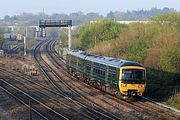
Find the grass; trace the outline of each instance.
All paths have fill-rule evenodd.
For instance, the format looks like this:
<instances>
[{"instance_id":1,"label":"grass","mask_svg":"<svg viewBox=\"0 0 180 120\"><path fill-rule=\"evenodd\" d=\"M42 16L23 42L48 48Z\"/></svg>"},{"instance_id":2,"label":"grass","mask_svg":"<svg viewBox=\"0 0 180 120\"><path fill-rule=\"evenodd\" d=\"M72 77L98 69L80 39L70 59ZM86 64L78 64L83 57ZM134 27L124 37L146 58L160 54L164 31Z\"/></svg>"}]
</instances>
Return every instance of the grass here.
<instances>
[{"instance_id":1,"label":"grass","mask_svg":"<svg viewBox=\"0 0 180 120\"><path fill-rule=\"evenodd\" d=\"M148 98L161 103L174 108L180 110L180 89L179 85L168 85L171 83L165 83L168 81L160 81L160 79L157 83L157 81L148 81L146 91L144 95L146 96L144 97L148 97Z\"/></svg>"},{"instance_id":2,"label":"grass","mask_svg":"<svg viewBox=\"0 0 180 120\"><path fill-rule=\"evenodd\" d=\"M180 94L177 94L175 95L170 98L165 102L163 103L174 108L180 110Z\"/></svg>"}]
</instances>

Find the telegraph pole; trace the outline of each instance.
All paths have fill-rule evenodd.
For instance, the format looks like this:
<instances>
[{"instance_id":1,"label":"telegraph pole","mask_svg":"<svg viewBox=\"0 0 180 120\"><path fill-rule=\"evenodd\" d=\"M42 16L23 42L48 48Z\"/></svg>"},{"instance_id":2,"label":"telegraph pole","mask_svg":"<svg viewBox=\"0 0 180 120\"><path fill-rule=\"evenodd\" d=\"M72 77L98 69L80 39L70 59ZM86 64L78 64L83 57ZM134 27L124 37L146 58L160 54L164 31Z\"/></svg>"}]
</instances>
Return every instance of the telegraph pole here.
<instances>
[{"instance_id":1,"label":"telegraph pole","mask_svg":"<svg viewBox=\"0 0 180 120\"><path fill-rule=\"evenodd\" d=\"M27 38L27 25L25 31L25 35Z\"/></svg>"}]
</instances>

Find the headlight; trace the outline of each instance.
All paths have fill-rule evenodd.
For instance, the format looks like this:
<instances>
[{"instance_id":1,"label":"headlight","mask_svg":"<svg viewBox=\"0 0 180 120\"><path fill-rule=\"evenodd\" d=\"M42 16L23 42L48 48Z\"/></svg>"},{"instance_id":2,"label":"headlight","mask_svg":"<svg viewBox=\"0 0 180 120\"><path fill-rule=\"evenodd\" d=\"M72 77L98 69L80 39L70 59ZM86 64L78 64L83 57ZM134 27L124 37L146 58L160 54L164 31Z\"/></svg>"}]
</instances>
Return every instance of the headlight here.
<instances>
[{"instance_id":1,"label":"headlight","mask_svg":"<svg viewBox=\"0 0 180 120\"><path fill-rule=\"evenodd\" d=\"M138 85L138 89L139 88L145 87L142 85Z\"/></svg>"},{"instance_id":2,"label":"headlight","mask_svg":"<svg viewBox=\"0 0 180 120\"><path fill-rule=\"evenodd\" d=\"M121 84L121 87L127 87L127 84Z\"/></svg>"}]
</instances>

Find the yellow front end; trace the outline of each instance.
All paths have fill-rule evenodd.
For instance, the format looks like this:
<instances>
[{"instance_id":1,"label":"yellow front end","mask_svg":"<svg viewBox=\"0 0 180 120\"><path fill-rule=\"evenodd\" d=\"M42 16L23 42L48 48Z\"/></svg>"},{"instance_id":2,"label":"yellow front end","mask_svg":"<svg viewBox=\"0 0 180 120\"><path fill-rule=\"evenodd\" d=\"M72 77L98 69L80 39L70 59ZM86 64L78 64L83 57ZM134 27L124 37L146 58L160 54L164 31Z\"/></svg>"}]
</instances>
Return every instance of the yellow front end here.
<instances>
[{"instance_id":1,"label":"yellow front end","mask_svg":"<svg viewBox=\"0 0 180 120\"><path fill-rule=\"evenodd\" d=\"M127 67L122 67L120 68L119 85L119 89L122 96L135 97L140 96L144 93L146 85L146 71L144 67L134 66L125 66ZM144 78L142 80L140 79L136 79L136 77L134 77L134 79L129 76L133 76L134 73L134 76L138 76L138 75L135 74L139 74L140 77ZM126 73L122 71L127 71L130 73ZM126 80L124 77L126 76L124 75L128 76ZM142 74L141 76L140 74L141 72ZM132 79L127 79L130 78Z\"/></svg>"},{"instance_id":2,"label":"yellow front end","mask_svg":"<svg viewBox=\"0 0 180 120\"><path fill-rule=\"evenodd\" d=\"M120 91L122 95L127 96L128 96L128 92L128 90L132 93L129 93L130 94L132 95L130 96L136 96L134 95L141 96L142 96L143 92L144 94L145 88L145 84L141 85L143 84L124 84L120 82ZM136 92L137 90L137 94L133 92Z\"/></svg>"}]
</instances>

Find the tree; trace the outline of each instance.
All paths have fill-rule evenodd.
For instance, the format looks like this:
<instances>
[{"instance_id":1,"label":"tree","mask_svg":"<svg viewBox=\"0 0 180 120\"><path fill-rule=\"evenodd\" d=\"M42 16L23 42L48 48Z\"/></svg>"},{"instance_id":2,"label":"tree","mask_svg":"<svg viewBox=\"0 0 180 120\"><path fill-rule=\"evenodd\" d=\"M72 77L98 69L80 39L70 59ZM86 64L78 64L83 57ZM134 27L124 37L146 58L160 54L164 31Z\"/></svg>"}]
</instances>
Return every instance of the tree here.
<instances>
[{"instance_id":1,"label":"tree","mask_svg":"<svg viewBox=\"0 0 180 120\"><path fill-rule=\"evenodd\" d=\"M164 27L168 26L167 27L178 29L176 30L180 31L180 12L172 12L174 13L160 14L151 18L151 20L161 25L162 26L166 26Z\"/></svg>"},{"instance_id":2,"label":"tree","mask_svg":"<svg viewBox=\"0 0 180 120\"><path fill-rule=\"evenodd\" d=\"M4 18L5 21L9 21L10 20L10 16L6 15Z\"/></svg>"},{"instance_id":3,"label":"tree","mask_svg":"<svg viewBox=\"0 0 180 120\"><path fill-rule=\"evenodd\" d=\"M107 15L107 18L112 19L114 19L114 14L111 10Z\"/></svg>"},{"instance_id":4,"label":"tree","mask_svg":"<svg viewBox=\"0 0 180 120\"><path fill-rule=\"evenodd\" d=\"M88 49L95 46L100 43L105 41L112 40L119 36L119 32L120 33L122 29L126 27L126 25L117 23L117 22L110 20L102 20L98 21L94 23L87 24L80 28L80 42L81 40L80 48L84 50L84 49Z\"/></svg>"}]
</instances>

